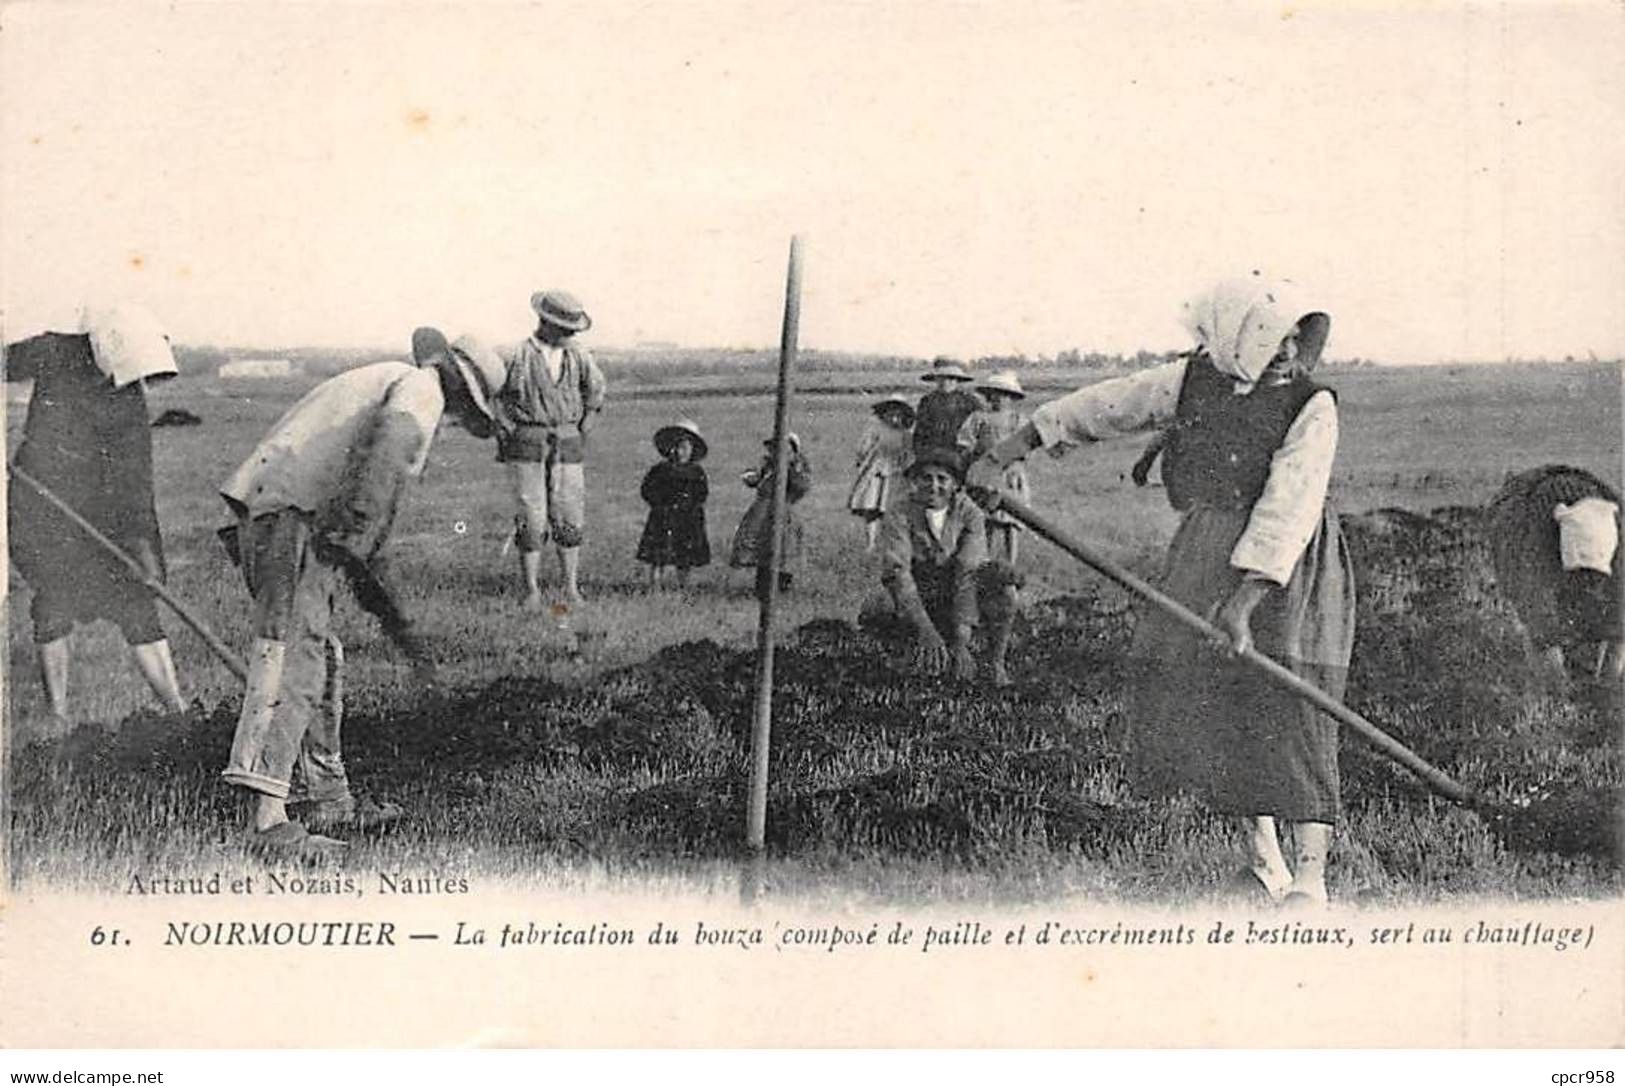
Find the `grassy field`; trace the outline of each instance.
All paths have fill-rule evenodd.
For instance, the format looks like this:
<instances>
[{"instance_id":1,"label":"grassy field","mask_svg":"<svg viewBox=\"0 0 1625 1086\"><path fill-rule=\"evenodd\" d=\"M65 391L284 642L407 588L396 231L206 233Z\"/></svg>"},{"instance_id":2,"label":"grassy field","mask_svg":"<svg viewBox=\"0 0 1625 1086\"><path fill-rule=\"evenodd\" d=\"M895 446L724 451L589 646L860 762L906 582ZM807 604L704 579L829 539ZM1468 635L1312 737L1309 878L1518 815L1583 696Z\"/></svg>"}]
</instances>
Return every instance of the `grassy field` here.
<instances>
[{"instance_id":1,"label":"grassy field","mask_svg":"<svg viewBox=\"0 0 1625 1086\"><path fill-rule=\"evenodd\" d=\"M566 634L518 607L506 482L489 446L447 427L398 523L392 551L413 608L453 691L445 704L423 705L375 624L346 603L339 621L348 659L348 755L359 784L407 803L414 817L401 831L358 852L354 864L464 868L554 880L716 880L727 870L739 809L755 606L742 572L726 575L726 545L751 496L737 476L755 463L771 424L770 369L722 382L712 375L615 397L591 448L580 655L566 653ZM784 630L810 625L786 659L777 726L774 841L781 881L799 891L1030 897L1066 892L1161 900L1208 884L1230 865L1228 829L1190 805L1134 806L1125 799L1107 736L1121 712L1121 649L1131 619L1124 598L1068 559L1029 540L1023 559L1031 606L1013 653L1016 690L996 693L906 679L845 627L876 578L844 499L868 396L897 376L820 372L792 408L818 483L802 506L810 561L785 605ZM185 719L155 717L114 630L99 625L76 634L73 699L84 729L54 737L33 672L26 587L12 581L8 700L15 812L13 874L112 885L137 867L196 868L246 862L230 843L236 799L217 782L239 694L233 679L184 628L169 623L184 687L198 705ZM1512 470L1562 461L1620 484L1620 369L1612 364L1329 370L1344 422L1332 497L1344 511L1480 505ZM1535 781L1620 785L1617 709L1548 689L1519 662L1515 627L1491 596L1459 595L1472 608L1377 616L1395 625L1362 635L1364 707L1486 791L1512 795ZM1345 742L1349 827L1338 839L1334 894L1430 900L1465 894L1586 895L1619 891L1619 869L1608 858L1512 848L1468 814L1437 802ZM152 411L181 405L204 417L201 427L154 431L159 503L174 590L231 644L246 645L246 594L212 535L224 516L215 488L304 386L188 379L157 392ZM709 520L716 561L688 590L647 593L633 555L644 512L636 487L653 458L652 430L680 413L694 418L711 439ZM1142 572L1153 572L1176 520L1159 492L1127 481L1140 443L1127 441L1034 461L1035 504ZM1439 639L1420 619L1455 622L1450 675L1387 679ZM1410 661L1391 654L1400 634L1415 639ZM1072 378L1046 370L1041 383L1058 392Z\"/></svg>"}]
</instances>

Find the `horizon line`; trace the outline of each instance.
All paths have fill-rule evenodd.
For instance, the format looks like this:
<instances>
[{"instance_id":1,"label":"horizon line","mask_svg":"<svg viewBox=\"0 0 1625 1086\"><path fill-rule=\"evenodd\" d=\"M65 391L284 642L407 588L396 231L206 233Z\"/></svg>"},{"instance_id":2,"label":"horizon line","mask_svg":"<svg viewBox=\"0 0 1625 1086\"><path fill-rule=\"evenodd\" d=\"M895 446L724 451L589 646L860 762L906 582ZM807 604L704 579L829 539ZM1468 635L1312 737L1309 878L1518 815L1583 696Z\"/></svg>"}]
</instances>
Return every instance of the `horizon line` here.
<instances>
[{"instance_id":1,"label":"horizon line","mask_svg":"<svg viewBox=\"0 0 1625 1086\"><path fill-rule=\"evenodd\" d=\"M1427 360L1393 361L1366 355L1328 355L1323 364L1344 366L1353 362L1392 367L1454 365L1565 364L1606 364L1625 365L1625 355L1601 356L1591 351L1583 358L1566 351L1561 355L1510 355L1499 358L1444 356ZM239 360L246 358L274 358L280 355L328 352L345 355L376 354L388 359L409 356L409 350L382 346L301 344L272 347L208 343L175 343L175 351L218 351ZM1079 355L1131 359L1141 352L1153 355L1182 354L1180 347L1157 350L1143 347L1131 352L1071 347L1052 353L1015 352L948 355L972 364L978 360L1019 358L1042 364L1054 364L1059 355L1074 352ZM653 355L664 352L778 353L778 345L744 346L698 346L656 341L633 344L590 343L594 351ZM927 363L944 353L923 354L867 349L837 348L800 345L797 352L848 356L864 360L894 360Z\"/></svg>"}]
</instances>

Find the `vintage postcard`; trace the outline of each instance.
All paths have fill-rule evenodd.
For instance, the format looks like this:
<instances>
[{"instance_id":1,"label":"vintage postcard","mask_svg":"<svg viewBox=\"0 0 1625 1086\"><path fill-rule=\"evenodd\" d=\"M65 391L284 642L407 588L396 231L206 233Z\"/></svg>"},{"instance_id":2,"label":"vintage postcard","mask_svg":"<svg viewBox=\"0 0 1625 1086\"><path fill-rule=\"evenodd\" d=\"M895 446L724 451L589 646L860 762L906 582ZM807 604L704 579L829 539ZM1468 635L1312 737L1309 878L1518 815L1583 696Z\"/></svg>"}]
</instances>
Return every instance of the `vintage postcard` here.
<instances>
[{"instance_id":1,"label":"vintage postcard","mask_svg":"<svg viewBox=\"0 0 1625 1086\"><path fill-rule=\"evenodd\" d=\"M1622 883L1621 360L1625 355L1625 25L1618 3L697 3L0 4L0 231L8 468L0 1043L8 1047L1613 1047L1625 1039Z\"/></svg>"}]
</instances>

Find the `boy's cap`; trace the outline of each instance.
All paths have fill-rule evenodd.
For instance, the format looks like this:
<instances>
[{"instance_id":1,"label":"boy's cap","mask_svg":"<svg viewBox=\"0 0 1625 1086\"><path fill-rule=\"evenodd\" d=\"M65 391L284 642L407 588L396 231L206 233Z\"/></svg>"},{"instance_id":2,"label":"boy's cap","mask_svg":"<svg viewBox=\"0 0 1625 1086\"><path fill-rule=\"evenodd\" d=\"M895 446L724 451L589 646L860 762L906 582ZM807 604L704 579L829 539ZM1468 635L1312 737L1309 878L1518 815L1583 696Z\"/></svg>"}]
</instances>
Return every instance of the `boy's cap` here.
<instances>
[{"instance_id":1,"label":"boy's cap","mask_svg":"<svg viewBox=\"0 0 1625 1086\"><path fill-rule=\"evenodd\" d=\"M967 465L963 454L956 448L948 446L933 446L917 452L905 472L906 477L912 478L925 467L934 466L948 470L959 483L963 484Z\"/></svg>"}]
</instances>

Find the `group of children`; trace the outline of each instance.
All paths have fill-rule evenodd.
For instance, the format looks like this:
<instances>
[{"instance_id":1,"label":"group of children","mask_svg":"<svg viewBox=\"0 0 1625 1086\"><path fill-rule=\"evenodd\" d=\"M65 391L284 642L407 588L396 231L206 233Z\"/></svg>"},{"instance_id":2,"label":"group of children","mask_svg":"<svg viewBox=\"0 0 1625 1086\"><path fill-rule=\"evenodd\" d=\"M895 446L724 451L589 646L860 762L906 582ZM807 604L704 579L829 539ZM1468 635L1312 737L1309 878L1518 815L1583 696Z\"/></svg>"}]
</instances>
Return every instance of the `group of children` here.
<instances>
[{"instance_id":1,"label":"group of children","mask_svg":"<svg viewBox=\"0 0 1625 1086\"><path fill-rule=\"evenodd\" d=\"M1026 397L1015 373L1004 370L977 383L957 361L940 357L922 378L934 387L912 411L900 397L887 397L872 405L876 418L861 444L857 460L858 476L847 501L850 512L865 520L869 550L880 552L881 588L866 599L859 614L860 626L899 648L912 648L917 668L930 673L949 668L957 678L970 679L977 668L970 648L976 628L984 631L986 678L995 686L1008 683L1005 657L1016 606L1017 523L1000 513L986 514L963 491L967 467L1024 424L1016 406ZM1016 462L1001 470L998 485L1008 495L1025 502L1030 493L1024 464ZM893 479L900 477L908 484L905 501L895 501Z\"/></svg>"},{"instance_id":2,"label":"group of children","mask_svg":"<svg viewBox=\"0 0 1625 1086\"><path fill-rule=\"evenodd\" d=\"M887 396L871 407L876 417L862 437L856 459L857 477L847 502L850 512L865 522L868 550L875 550L883 517L891 506L897 478L907 479L916 456L927 449L952 449L964 466L987 455L995 444L1020 428L1024 420L1017 407L1027 397L1014 371L1000 371L976 383L958 362L940 357L922 378L934 386L913 409L902 396ZM989 518L989 543L996 555L1013 564L1017 553L1017 525L1007 515L996 513ZM1005 470L998 484L1007 495L1023 502L1029 501L1030 491L1025 465L1017 463Z\"/></svg>"},{"instance_id":3,"label":"group of children","mask_svg":"<svg viewBox=\"0 0 1625 1086\"><path fill-rule=\"evenodd\" d=\"M963 491L967 467L1021 429L1025 420L1017 408L1026 395L1015 373L1003 370L977 382L958 362L940 357L922 379L934 387L914 405L901 395L888 395L872 404L873 418L860 441L847 508L864 523L867 551L880 553L881 589L864 602L859 618L864 628L901 648L912 648L918 668L970 678L977 671L970 644L977 627L985 631L987 677L998 686L1008 681L1004 656L1016 604L1018 525L1007 514L983 512ZM709 483L701 465L708 445L694 421L681 419L656 431L653 442L662 459L646 473L640 492L650 510L636 555L648 568L651 589L662 584L669 569L686 586L690 572L711 562L704 509ZM788 434L785 530L776 568L769 553L775 466L771 439L759 466L740 477L757 494L733 535L729 566L756 570L756 594L763 595L776 572L779 590L789 590L803 547L803 527L794 507L811 488L811 470L797 434ZM1004 493L1025 503L1030 495L1025 465L1019 460L1002 467L998 483Z\"/></svg>"},{"instance_id":4,"label":"group of children","mask_svg":"<svg viewBox=\"0 0 1625 1086\"><path fill-rule=\"evenodd\" d=\"M977 383L958 362L940 357L921 379L934 386L914 407L903 395L886 395L871 406L874 417L860 440L847 508L865 524L866 549L872 553L878 545L883 521L921 453L932 449L952 452L961 484L965 466L986 454L1024 422L1017 406L1026 396L1015 373L1003 370ZM652 440L661 459L644 476L640 494L650 508L635 556L648 567L648 586L660 587L672 572L679 586L686 586L691 572L711 562L704 506L708 496L708 478L702 464L709 447L695 422L684 417L656 431ZM761 464L740 477L757 495L736 529L729 552L730 567L758 569L758 590L764 587L775 466L770 439ZM788 434L787 506L778 577L781 590L793 585L793 570L803 547L803 529L794 507L811 488L811 470L797 434ZM987 518L986 535L991 554L1013 565L1017 557L1018 526L1006 515L995 513ZM1024 502L1030 497L1025 465L1017 463L1006 469L1000 484L1005 493Z\"/></svg>"}]
</instances>

